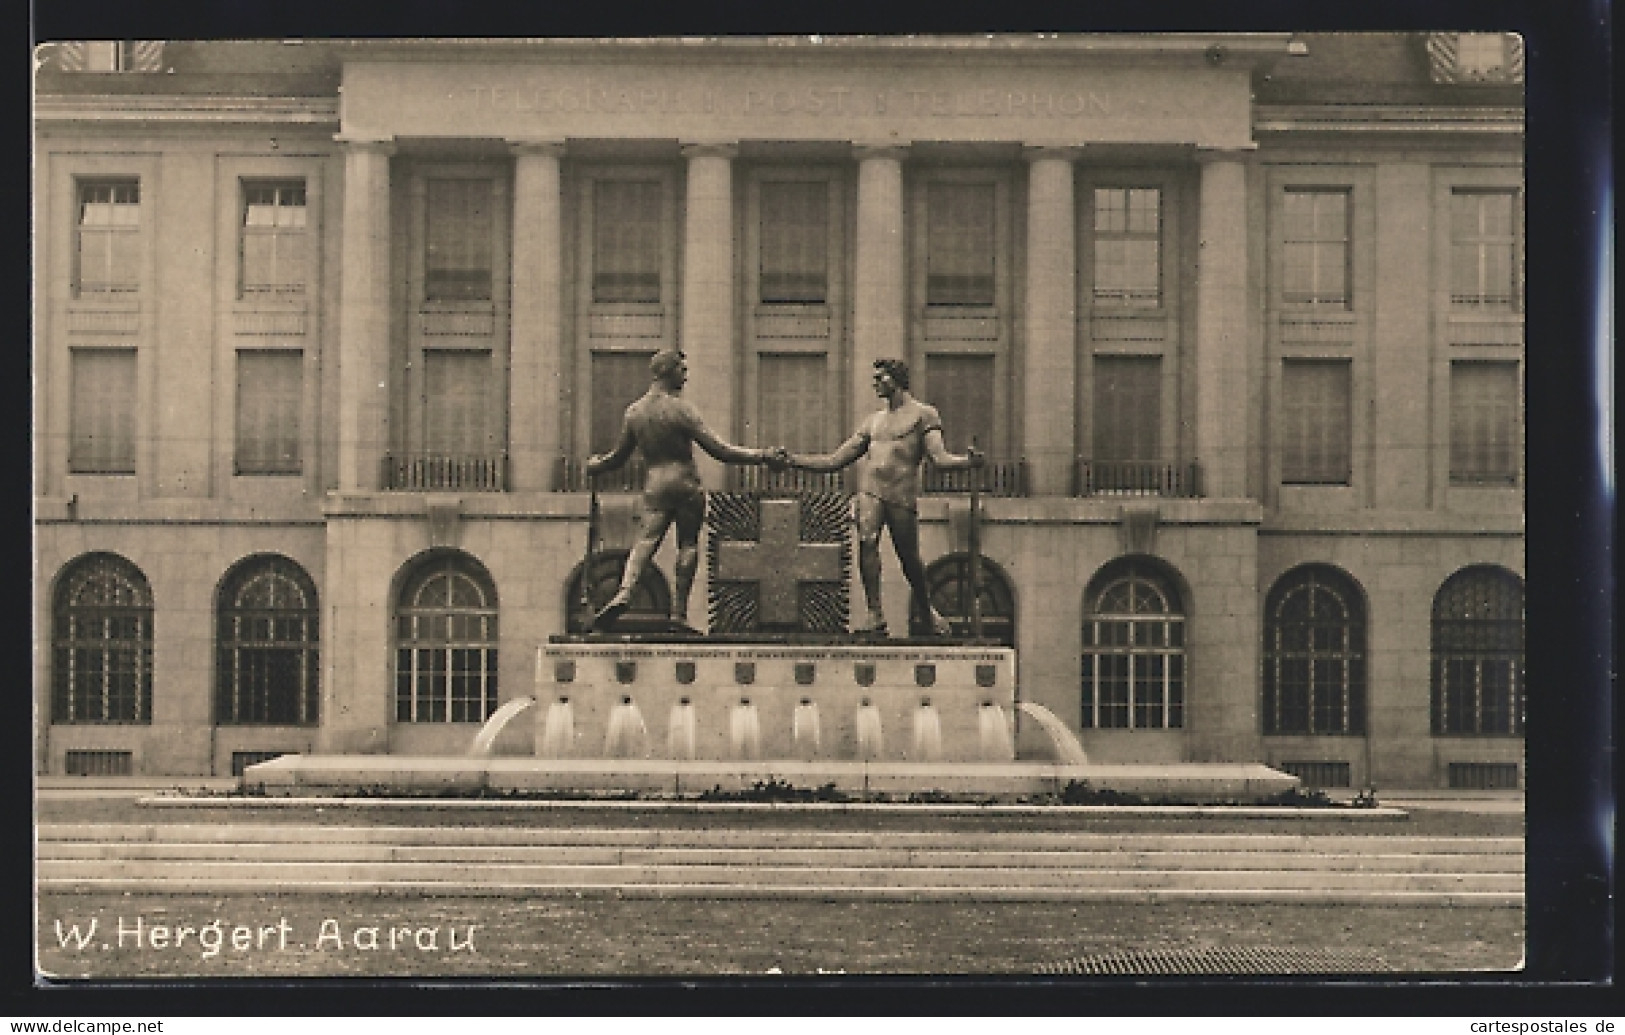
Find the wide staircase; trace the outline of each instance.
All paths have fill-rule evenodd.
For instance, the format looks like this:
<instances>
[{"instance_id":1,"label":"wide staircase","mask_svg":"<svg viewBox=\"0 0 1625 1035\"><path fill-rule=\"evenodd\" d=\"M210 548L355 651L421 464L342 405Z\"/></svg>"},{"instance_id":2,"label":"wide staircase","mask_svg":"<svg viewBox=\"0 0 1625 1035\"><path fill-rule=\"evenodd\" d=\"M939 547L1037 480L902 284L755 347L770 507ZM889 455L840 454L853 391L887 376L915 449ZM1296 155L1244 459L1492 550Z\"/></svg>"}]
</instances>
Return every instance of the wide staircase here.
<instances>
[{"instance_id":1,"label":"wide staircase","mask_svg":"<svg viewBox=\"0 0 1625 1035\"><path fill-rule=\"evenodd\" d=\"M838 831L568 827L362 826L236 822L140 822L136 823L40 823L38 827L38 890L63 893L395 893L420 895L693 897L1004 901L1042 900L1217 901L1517 907L1523 903L1523 843L1517 837L1433 837L1357 834Z\"/></svg>"}]
</instances>

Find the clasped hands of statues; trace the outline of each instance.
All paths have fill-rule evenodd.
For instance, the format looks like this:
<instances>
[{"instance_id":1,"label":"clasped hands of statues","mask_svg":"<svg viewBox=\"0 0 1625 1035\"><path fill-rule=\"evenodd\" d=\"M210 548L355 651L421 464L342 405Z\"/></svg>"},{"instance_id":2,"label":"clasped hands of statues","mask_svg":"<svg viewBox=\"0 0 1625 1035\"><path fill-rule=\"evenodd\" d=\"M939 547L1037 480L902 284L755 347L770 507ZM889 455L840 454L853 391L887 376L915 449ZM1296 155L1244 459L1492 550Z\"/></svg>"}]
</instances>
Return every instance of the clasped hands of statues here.
<instances>
[{"instance_id":1,"label":"clasped hands of statues","mask_svg":"<svg viewBox=\"0 0 1625 1035\"><path fill-rule=\"evenodd\" d=\"M804 461L781 445L763 449L762 462L775 472L801 467ZM977 468L984 466L986 457L984 453L974 447L968 447L967 454L970 467Z\"/></svg>"}]
</instances>

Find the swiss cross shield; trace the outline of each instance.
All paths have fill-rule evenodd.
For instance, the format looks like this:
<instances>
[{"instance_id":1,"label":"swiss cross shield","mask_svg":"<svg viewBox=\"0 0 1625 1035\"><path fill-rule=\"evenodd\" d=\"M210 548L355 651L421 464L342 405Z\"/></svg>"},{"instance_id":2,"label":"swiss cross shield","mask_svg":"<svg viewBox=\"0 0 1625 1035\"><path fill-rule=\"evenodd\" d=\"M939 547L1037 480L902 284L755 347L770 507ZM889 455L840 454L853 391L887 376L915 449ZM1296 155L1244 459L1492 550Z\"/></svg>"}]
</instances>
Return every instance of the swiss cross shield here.
<instances>
[{"instance_id":1,"label":"swiss cross shield","mask_svg":"<svg viewBox=\"0 0 1625 1035\"><path fill-rule=\"evenodd\" d=\"M710 629L714 633L792 632L843 633L848 624L851 559L849 496L842 493L811 493L787 497L769 497L753 493L710 493L707 518Z\"/></svg>"}]
</instances>

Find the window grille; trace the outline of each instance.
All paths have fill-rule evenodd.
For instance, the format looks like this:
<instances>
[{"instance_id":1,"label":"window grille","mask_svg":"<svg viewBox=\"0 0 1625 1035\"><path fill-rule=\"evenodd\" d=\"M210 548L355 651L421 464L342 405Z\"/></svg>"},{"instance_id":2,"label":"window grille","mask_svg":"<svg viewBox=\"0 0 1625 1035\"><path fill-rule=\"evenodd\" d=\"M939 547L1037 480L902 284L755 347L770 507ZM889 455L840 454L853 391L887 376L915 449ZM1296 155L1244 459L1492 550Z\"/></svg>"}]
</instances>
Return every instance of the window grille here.
<instances>
[{"instance_id":1,"label":"window grille","mask_svg":"<svg viewBox=\"0 0 1625 1035\"><path fill-rule=\"evenodd\" d=\"M424 437L426 453L438 456L469 456L489 453L495 451L488 425L495 419L490 394L493 382L491 356L488 350L424 350Z\"/></svg>"},{"instance_id":2,"label":"window grille","mask_svg":"<svg viewBox=\"0 0 1625 1035\"><path fill-rule=\"evenodd\" d=\"M1521 444L1521 420L1519 366L1514 362L1452 361L1450 368L1450 483L1462 485L1516 485L1519 479Z\"/></svg>"},{"instance_id":3,"label":"window grille","mask_svg":"<svg viewBox=\"0 0 1625 1035\"><path fill-rule=\"evenodd\" d=\"M760 259L759 294L761 303L822 303L828 301L829 184L823 181L796 182L782 181L763 181L760 186Z\"/></svg>"},{"instance_id":4,"label":"window grille","mask_svg":"<svg viewBox=\"0 0 1625 1035\"><path fill-rule=\"evenodd\" d=\"M1161 190L1156 188L1115 187L1094 189L1093 297L1096 304L1154 308L1161 303Z\"/></svg>"},{"instance_id":5,"label":"window grille","mask_svg":"<svg viewBox=\"0 0 1625 1035\"><path fill-rule=\"evenodd\" d=\"M284 557L268 556L247 560L226 577L219 599L215 722L221 724L315 725L319 716L319 608L316 587L301 567Z\"/></svg>"},{"instance_id":6,"label":"window grille","mask_svg":"<svg viewBox=\"0 0 1625 1035\"><path fill-rule=\"evenodd\" d=\"M59 582L53 616L53 675L52 720L59 723L150 723L152 708L153 601L146 577L125 559L109 554L94 554L75 563Z\"/></svg>"},{"instance_id":7,"label":"window grille","mask_svg":"<svg viewBox=\"0 0 1625 1035\"><path fill-rule=\"evenodd\" d=\"M396 614L396 720L402 722L483 722L496 710L498 678L498 614L495 590L484 570L464 555L447 552L424 562L404 583Z\"/></svg>"},{"instance_id":8,"label":"window grille","mask_svg":"<svg viewBox=\"0 0 1625 1035\"><path fill-rule=\"evenodd\" d=\"M995 302L995 212L996 184L931 182L927 192L927 269L926 304L936 306L993 306Z\"/></svg>"},{"instance_id":9,"label":"window grille","mask_svg":"<svg viewBox=\"0 0 1625 1035\"><path fill-rule=\"evenodd\" d=\"M594 183L593 212L592 298L597 303L659 303L662 296L661 276L663 185L659 180L617 180L601 179Z\"/></svg>"},{"instance_id":10,"label":"window grille","mask_svg":"<svg viewBox=\"0 0 1625 1035\"><path fill-rule=\"evenodd\" d=\"M1347 360L1285 359L1282 365L1281 480L1284 484L1348 485L1351 479L1352 461L1351 363Z\"/></svg>"},{"instance_id":11,"label":"window grille","mask_svg":"<svg viewBox=\"0 0 1625 1035\"><path fill-rule=\"evenodd\" d=\"M133 348L77 348L70 350L71 378L69 469L73 474L132 474L136 468L136 415L137 351Z\"/></svg>"},{"instance_id":12,"label":"window grille","mask_svg":"<svg viewBox=\"0 0 1625 1035\"><path fill-rule=\"evenodd\" d=\"M972 585L970 556L965 553L951 553L933 562L926 568L926 581L932 606L951 623L955 637L969 637L972 632ZM983 556L980 561L980 578L975 587L976 599L980 606L983 638L1012 647L1016 644L1014 593L1008 576L992 561Z\"/></svg>"},{"instance_id":13,"label":"window grille","mask_svg":"<svg viewBox=\"0 0 1625 1035\"><path fill-rule=\"evenodd\" d=\"M237 474L298 474L301 470L301 417L303 406L303 350L239 350L237 356L236 440L235 469Z\"/></svg>"},{"instance_id":14,"label":"window grille","mask_svg":"<svg viewBox=\"0 0 1625 1035\"><path fill-rule=\"evenodd\" d=\"M307 276L307 213L305 184L301 181L282 183L243 183L242 202L240 292L243 297L289 297L302 295L305 291Z\"/></svg>"},{"instance_id":15,"label":"window grille","mask_svg":"<svg viewBox=\"0 0 1625 1035\"><path fill-rule=\"evenodd\" d=\"M1434 735L1481 735L1522 736L1524 729L1524 606L1522 584L1514 574L1496 567L1475 567L1456 573L1442 585L1434 599L1432 621L1432 728Z\"/></svg>"},{"instance_id":16,"label":"window grille","mask_svg":"<svg viewBox=\"0 0 1625 1035\"><path fill-rule=\"evenodd\" d=\"M1366 626L1363 601L1354 585L1334 569L1314 565L1290 573L1279 581L1266 600L1262 726L1264 734L1364 734L1365 727L1366 677Z\"/></svg>"},{"instance_id":17,"label":"window grille","mask_svg":"<svg viewBox=\"0 0 1625 1035\"><path fill-rule=\"evenodd\" d=\"M1299 778L1304 786L1311 789L1332 787L1345 788L1352 786L1351 768L1350 763L1339 761L1285 761L1277 764L1277 768Z\"/></svg>"},{"instance_id":18,"label":"window grille","mask_svg":"<svg viewBox=\"0 0 1625 1035\"><path fill-rule=\"evenodd\" d=\"M1083 632L1081 724L1083 728L1182 728L1185 678L1185 615L1173 586L1162 574L1143 562L1129 562L1097 576L1087 594Z\"/></svg>"},{"instance_id":19,"label":"window grille","mask_svg":"<svg viewBox=\"0 0 1625 1035\"><path fill-rule=\"evenodd\" d=\"M758 420L756 441L759 446L781 445L794 453L820 453L828 448L829 406L826 356L822 353L761 353L758 358Z\"/></svg>"},{"instance_id":20,"label":"window grille","mask_svg":"<svg viewBox=\"0 0 1625 1035\"><path fill-rule=\"evenodd\" d=\"M1094 360L1094 404L1093 453L1095 459L1106 462L1155 461L1160 457L1161 400L1161 356L1107 356L1097 355Z\"/></svg>"},{"instance_id":21,"label":"window grille","mask_svg":"<svg viewBox=\"0 0 1625 1035\"><path fill-rule=\"evenodd\" d=\"M491 300L493 284L493 209L494 185L490 179L429 179L426 186L427 208L427 244L425 260L425 299L429 301Z\"/></svg>"},{"instance_id":22,"label":"window grille","mask_svg":"<svg viewBox=\"0 0 1625 1035\"><path fill-rule=\"evenodd\" d=\"M1517 789L1520 785L1518 763L1488 763L1454 762L1447 765L1448 787L1452 789L1485 790Z\"/></svg>"},{"instance_id":23,"label":"window grille","mask_svg":"<svg viewBox=\"0 0 1625 1035\"><path fill-rule=\"evenodd\" d=\"M86 750L67 750L64 755L64 773L70 776L130 776L133 771L133 752L124 750L84 749Z\"/></svg>"}]
</instances>

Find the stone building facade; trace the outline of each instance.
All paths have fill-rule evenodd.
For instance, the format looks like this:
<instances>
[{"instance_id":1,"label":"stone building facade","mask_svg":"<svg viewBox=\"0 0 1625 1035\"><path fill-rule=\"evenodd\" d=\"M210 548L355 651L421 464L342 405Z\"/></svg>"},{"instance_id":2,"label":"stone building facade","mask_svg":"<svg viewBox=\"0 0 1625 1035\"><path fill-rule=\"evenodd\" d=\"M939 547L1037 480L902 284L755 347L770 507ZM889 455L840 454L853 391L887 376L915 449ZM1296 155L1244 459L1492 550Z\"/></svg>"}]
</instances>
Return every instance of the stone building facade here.
<instances>
[{"instance_id":1,"label":"stone building facade","mask_svg":"<svg viewBox=\"0 0 1625 1035\"><path fill-rule=\"evenodd\" d=\"M981 535L988 630L1018 647L1020 693L1059 714L1101 761L1263 760L1328 786L1521 786L1523 686L1523 128L1521 43L1503 34L1191 35L1039 37L57 43L40 48L35 83L35 697L39 771L223 774L280 751L458 753L500 702L531 692L538 646L570 625L587 530L581 459L606 445L657 348L684 348L694 373L687 393L715 429L743 444L830 450L872 409L871 360L901 355L960 451L973 441L991 456ZM921 528L939 607L964 621L968 501L961 482L930 472ZM631 493L607 494L606 547L629 546ZM750 476L707 465L711 487L751 487ZM903 579L887 568L888 612L904 613ZM649 592L658 598L673 567L668 543Z\"/></svg>"}]
</instances>

